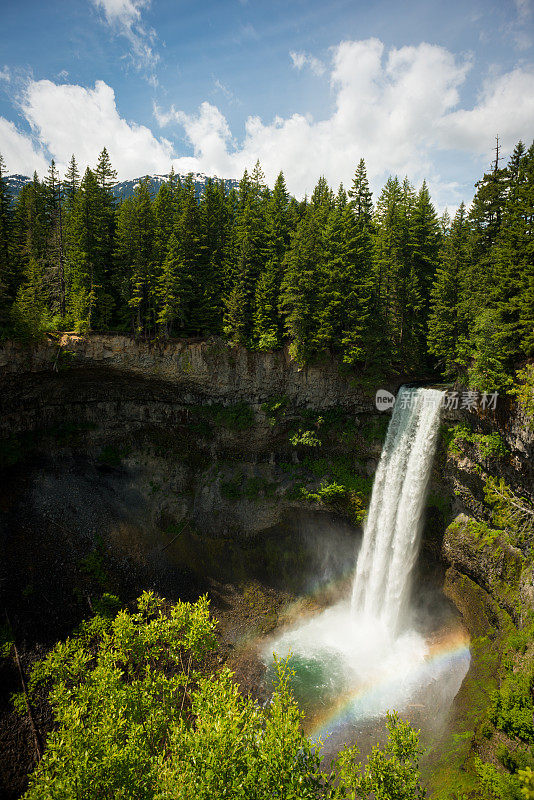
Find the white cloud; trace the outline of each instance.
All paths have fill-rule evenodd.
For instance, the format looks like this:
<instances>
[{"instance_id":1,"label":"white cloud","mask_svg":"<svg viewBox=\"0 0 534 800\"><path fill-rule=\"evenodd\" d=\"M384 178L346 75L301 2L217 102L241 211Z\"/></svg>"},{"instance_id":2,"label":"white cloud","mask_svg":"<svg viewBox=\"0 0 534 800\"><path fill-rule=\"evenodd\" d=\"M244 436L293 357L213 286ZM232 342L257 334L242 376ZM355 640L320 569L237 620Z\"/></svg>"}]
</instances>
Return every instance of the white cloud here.
<instances>
[{"instance_id":1,"label":"white cloud","mask_svg":"<svg viewBox=\"0 0 534 800\"><path fill-rule=\"evenodd\" d=\"M265 123L258 117L249 117L245 124L245 136L236 147L225 118L216 106L203 102L197 114L187 114L173 107L167 112L158 109L157 119L162 126L174 121L182 125L194 151L194 157L174 161L177 170L186 168L226 176L239 176L259 158L269 181L273 182L279 170L283 170L290 190L298 196L311 191L320 174L324 174L331 184L350 184L355 166L362 155L366 160L369 174L376 190L390 173L407 174L416 184L426 177L436 196L437 205L453 204L461 198L460 189L450 175L442 177L439 170L439 150L464 150L471 157L490 152L495 132L500 134L505 148L511 148L519 138L529 135L534 114L534 76L531 69L522 67L488 81L473 108L460 108L460 90L472 65L469 58L459 61L445 48L428 44L386 50L378 39L346 41L333 48L329 82L336 102L329 118L315 121L310 115L297 114ZM307 54L294 53L293 62L298 69L306 64Z\"/></svg>"},{"instance_id":2,"label":"white cloud","mask_svg":"<svg viewBox=\"0 0 534 800\"><path fill-rule=\"evenodd\" d=\"M0 116L0 151L4 160L8 174L21 174L31 176L36 169L42 176L46 171L48 163L47 159L40 148L34 144L31 137L18 130L14 124Z\"/></svg>"},{"instance_id":3,"label":"white cloud","mask_svg":"<svg viewBox=\"0 0 534 800\"><path fill-rule=\"evenodd\" d=\"M308 65L315 76L322 76L326 70L324 63L319 59L304 52L290 51L290 55L293 65L296 69L301 70L304 66Z\"/></svg>"},{"instance_id":4,"label":"white cloud","mask_svg":"<svg viewBox=\"0 0 534 800\"><path fill-rule=\"evenodd\" d=\"M478 154L488 153L488 143L498 133L504 150L510 151L520 138L532 135L532 125L534 118L534 67L523 67L493 78L485 83L474 108L467 110L462 109L445 116L439 123L440 137L441 143L449 148L463 149Z\"/></svg>"},{"instance_id":5,"label":"white cloud","mask_svg":"<svg viewBox=\"0 0 534 800\"><path fill-rule=\"evenodd\" d=\"M142 22L142 11L150 7L151 0L90 0L95 7L103 11L107 22L117 33L126 37L130 43L132 60L137 68L149 70L149 80L153 85L157 82L154 74L154 70L159 60L159 56L153 47L157 38L155 30L145 28Z\"/></svg>"},{"instance_id":6,"label":"white cloud","mask_svg":"<svg viewBox=\"0 0 534 800\"><path fill-rule=\"evenodd\" d=\"M6 65L2 68L0 68L0 81L10 82L11 80L11 74L9 69L7 65Z\"/></svg>"},{"instance_id":7,"label":"white cloud","mask_svg":"<svg viewBox=\"0 0 534 800\"><path fill-rule=\"evenodd\" d=\"M318 121L308 114L296 114L266 122L254 115L246 120L243 137L237 142L224 115L213 102L202 102L197 112L189 114L173 106L168 109L153 107L159 126L179 125L194 154L178 158L169 139L155 136L149 128L126 120L119 115L113 89L101 80L92 88L42 81L29 81L19 105L34 133L33 141L4 119L0 130L3 152L10 171L30 174L36 166L42 174L46 159L53 156L62 169L74 152L82 168L95 165L99 153L105 145L122 180L149 172L167 172L172 162L178 172L196 171L223 177L238 177L259 158L271 185L282 168L290 191L300 197L310 192L322 173L332 185L350 185L358 160L364 156L374 191L379 190L388 174L408 175L416 185L426 177L438 207L457 205L465 191L457 181L465 181L465 164L473 163L473 178L480 170L480 155L490 159L495 133L500 135L504 151L510 150L519 139L530 136L534 114L534 69L524 65L504 74L494 74L485 82L473 106L462 105L460 92L471 67L470 59L459 61L447 49L429 44L387 50L378 39L346 41L333 48L328 72L334 105L331 115ZM442 150L456 153L461 166L441 172Z\"/></svg>"},{"instance_id":8,"label":"white cloud","mask_svg":"<svg viewBox=\"0 0 534 800\"><path fill-rule=\"evenodd\" d=\"M22 110L40 144L63 169L71 154L75 154L81 168L88 166L94 167L100 151L106 146L113 164L122 178L132 178L148 172L164 172L169 170L173 153L171 143L165 139L155 137L148 127L125 121L118 113L113 89L102 81L96 81L94 89L68 84L59 85L47 80L29 82L21 102Z\"/></svg>"}]
</instances>

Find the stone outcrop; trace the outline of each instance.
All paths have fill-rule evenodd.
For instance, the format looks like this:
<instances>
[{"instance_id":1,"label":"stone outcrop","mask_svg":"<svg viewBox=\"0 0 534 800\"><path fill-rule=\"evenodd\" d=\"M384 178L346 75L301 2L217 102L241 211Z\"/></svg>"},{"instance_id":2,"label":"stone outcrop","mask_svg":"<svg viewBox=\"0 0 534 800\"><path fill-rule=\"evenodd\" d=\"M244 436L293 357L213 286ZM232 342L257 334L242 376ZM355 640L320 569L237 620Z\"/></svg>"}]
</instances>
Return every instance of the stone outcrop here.
<instances>
[{"instance_id":1,"label":"stone outcrop","mask_svg":"<svg viewBox=\"0 0 534 800\"><path fill-rule=\"evenodd\" d=\"M478 532L476 521L461 513L446 529L443 540L443 555L447 563L457 571L469 577L489 594L512 618L516 624L521 624L525 608L534 608L532 589L532 567L526 561L521 551L499 536L486 539Z\"/></svg>"},{"instance_id":2,"label":"stone outcrop","mask_svg":"<svg viewBox=\"0 0 534 800\"><path fill-rule=\"evenodd\" d=\"M336 359L326 359L315 366L301 367L289 357L287 350L271 352L252 352L243 347L231 346L222 339L195 340L191 339L166 342L135 340L128 336L96 334L85 336L65 333L30 347L14 342L3 343L0 347L0 379L10 374L19 375L26 372L52 372L66 368L99 368L169 383L185 392L199 393L224 402L238 402L261 403L274 396L285 396L292 403L303 406L323 408L341 405L357 410L373 410L374 404L374 386L370 394L363 389L358 375L351 372L344 373ZM395 389L403 380L382 387Z\"/></svg>"}]
</instances>

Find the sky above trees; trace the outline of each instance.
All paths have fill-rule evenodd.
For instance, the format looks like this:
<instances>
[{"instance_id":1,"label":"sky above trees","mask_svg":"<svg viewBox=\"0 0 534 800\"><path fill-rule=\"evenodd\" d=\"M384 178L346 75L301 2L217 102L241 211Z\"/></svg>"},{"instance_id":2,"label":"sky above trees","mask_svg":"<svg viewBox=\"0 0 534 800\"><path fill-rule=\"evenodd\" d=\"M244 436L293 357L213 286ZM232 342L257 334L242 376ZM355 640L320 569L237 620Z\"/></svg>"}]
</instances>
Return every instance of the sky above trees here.
<instances>
[{"instance_id":1,"label":"sky above trees","mask_svg":"<svg viewBox=\"0 0 534 800\"><path fill-rule=\"evenodd\" d=\"M52 156L62 172L74 152L82 169L94 163L105 145L120 179L169 170L172 162L177 172L196 171L237 178L259 158L271 186L282 168L290 191L299 197L311 191L322 173L331 184L349 184L359 159L364 156L375 193L390 174L408 175L416 184L426 177L438 208L454 208L463 200L471 200L474 182L492 160L495 134L501 137L503 155L508 155L521 137L529 145L534 129L533 0L451 0L447 2L378 0L372 3L355 0L206 0L58 0L54 2L3 0L0 60L0 148L10 173L44 173Z\"/></svg>"}]
</instances>

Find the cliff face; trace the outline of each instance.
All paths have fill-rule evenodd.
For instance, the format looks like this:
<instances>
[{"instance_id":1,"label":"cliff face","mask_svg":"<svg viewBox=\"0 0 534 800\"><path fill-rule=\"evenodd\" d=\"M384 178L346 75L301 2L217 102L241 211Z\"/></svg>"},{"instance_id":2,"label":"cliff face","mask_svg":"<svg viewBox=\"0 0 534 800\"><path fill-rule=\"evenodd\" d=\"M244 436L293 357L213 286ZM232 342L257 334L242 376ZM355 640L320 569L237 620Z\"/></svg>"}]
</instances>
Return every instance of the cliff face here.
<instances>
[{"instance_id":1,"label":"cliff face","mask_svg":"<svg viewBox=\"0 0 534 800\"><path fill-rule=\"evenodd\" d=\"M303 368L290 359L287 351L267 352L252 352L243 347L232 347L220 339L178 341L169 343L135 341L128 337L116 335L93 335L85 337L65 333L57 339L50 339L31 348L10 341L0 346L0 377L31 372L52 372L66 368L98 368L165 382L180 390L185 401L188 393L228 402L262 403L274 396L284 395L292 404L317 408L325 408L340 405L360 411L373 409L373 396L366 393L354 374L343 374L339 364L332 358L319 365Z\"/></svg>"},{"instance_id":2,"label":"cliff face","mask_svg":"<svg viewBox=\"0 0 534 800\"><path fill-rule=\"evenodd\" d=\"M58 343L51 340L31 349L9 343L0 348L0 457L5 477L0 514L0 532L9 557L2 564L7 585L34 591L41 577L35 575L35 553L59 583L89 556L115 560L129 573L144 576L138 580L181 583L194 573L227 578L258 572L259 564L274 577L307 580L309 574L322 573L326 581L352 560L358 531L350 501L369 492L388 418L375 410L373 401L353 375L342 375L333 360L313 369L301 370L283 353L253 354L242 348L232 349L220 341L175 343L164 346L137 344L126 337L80 337L64 335ZM323 480L347 485L346 495L331 505L302 495L302 488L315 493ZM308 434L311 444L300 443L299 434Z\"/></svg>"},{"instance_id":3,"label":"cliff face","mask_svg":"<svg viewBox=\"0 0 534 800\"><path fill-rule=\"evenodd\" d=\"M374 392L380 387L395 392L402 379L368 387L357 373L345 373L333 359L303 370L284 353L252 353L217 340L162 343L136 342L125 336L78 336L66 334L28 349L12 342L0 345L0 538L4 555L0 567L0 585L11 604L26 608L37 642L48 625L57 639L59 624L69 627L68 610L77 597L73 620L90 595L110 590L109 574L136 589L154 586L169 596L193 596L205 589L205 576L221 581L256 578L309 591L318 575L324 585L350 572L360 529L355 516L356 500L366 505L389 417L374 408ZM459 413L446 415L429 498L419 577L444 575L444 590L461 612L472 636L490 637L495 658L491 664L474 648L472 668L458 699L458 730L476 729L488 700L485 689L473 703L473 686L494 686L500 658L500 640L511 626L519 626L534 601L531 558L504 537L481 535L473 522L492 522L484 494L485 473L503 478L516 494L533 498L534 436L517 414L501 419ZM346 492L332 503L320 498L321 482L343 486ZM482 437L499 434L505 449L497 454L481 452ZM452 447L447 428L457 424L468 430L459 448ZM468 740L458 758L458 770L470 751L483 752Z\"/></svg>"}]
</instances>

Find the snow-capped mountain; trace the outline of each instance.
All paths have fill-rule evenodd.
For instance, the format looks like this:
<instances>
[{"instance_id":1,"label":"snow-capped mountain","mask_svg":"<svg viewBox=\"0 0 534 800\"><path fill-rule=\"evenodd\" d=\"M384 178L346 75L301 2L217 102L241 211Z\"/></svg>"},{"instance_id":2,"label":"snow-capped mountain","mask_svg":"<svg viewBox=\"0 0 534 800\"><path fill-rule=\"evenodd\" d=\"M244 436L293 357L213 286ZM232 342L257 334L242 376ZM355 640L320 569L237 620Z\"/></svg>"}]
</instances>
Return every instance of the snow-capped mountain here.
<instances>
[{"instance_id":1,"label":"snow-capped mountain","mask_svg":"<svg viewBox=\"0 0 534 800\"><path fill-rule=\"evenodd\" d=\"M115 184L112 189L113 194L118 200L130 197L134 194L135 187L143 180L148 179L150 190L154 197L156 195L161 185L168 180L169 174L155 174L142 176L129 180L122 181ZM30 177L16 174L6 176L5 180L9 191L13 198L17 196L24 185L28 183L32 180ZM193 173L192 177L196 192L198 198L203 192L208 178L209 177L201 173ZM239 182L235 179L223 179L225 183L227 190L238 187ZM183 181L186 176L180 174L178 177Z\"/></svg>"},{"instance_id":2,"label":"snow-capped mountain","mask_svg":"<svg viewBox=\"0 0 534 800\"><path fill-rule=\"evenodd\" d=\"M125 199L132 196L137 185L143 180L148 179L150 190L154 197L163 183L169 180L169 174L155 174L142 176L134 179L118 182L113 188L113 194L118 199ZM209 176L201 173L192 173L191 176L194 184L197 197L202 194ZM234 179L223 179L227 190L238 187L238 181ZM186 176L182 175L176 175L183 181Z\"/></svg>"},{"instance_id":3,"label":"snow-capped mountain","mask_svg":"<svg viewBox=\"0 0 534 800\"><path fill-rule=\"evenodd\" d=\"M13 196L11 197L16 197L24 185L25 185L31 181L31 178L23 175L17 174L5 176L5 180L7 184L8 192Z\"/></svg>"}]
</instances>

